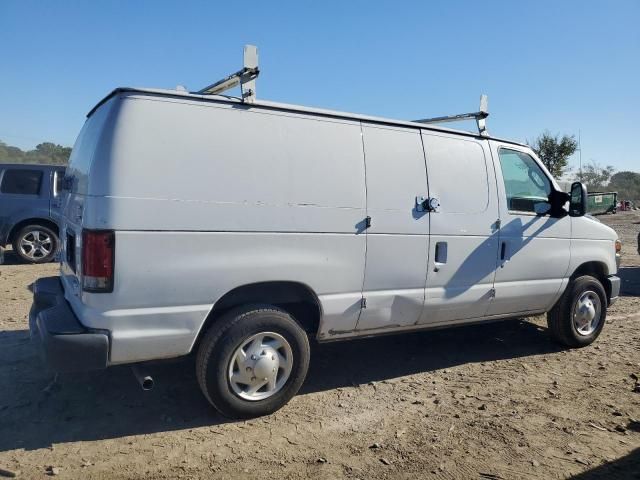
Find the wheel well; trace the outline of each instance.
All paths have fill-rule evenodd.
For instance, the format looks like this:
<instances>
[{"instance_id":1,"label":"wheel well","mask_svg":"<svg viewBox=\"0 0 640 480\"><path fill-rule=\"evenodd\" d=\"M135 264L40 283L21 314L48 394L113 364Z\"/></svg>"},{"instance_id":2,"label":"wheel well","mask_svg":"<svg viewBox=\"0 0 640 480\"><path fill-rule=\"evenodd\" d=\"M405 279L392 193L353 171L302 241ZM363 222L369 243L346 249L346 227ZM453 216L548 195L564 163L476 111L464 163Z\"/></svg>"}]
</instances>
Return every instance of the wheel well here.
<instances>
[{"instance_id":1,"label":"wheel well","mask_svg":"<svg viewBox=\"0 0 640 480\"><path fill-rule=\"evenodd\" d=\"M577 268L571 276L571 280L584 275L589 275L598 279L604 287L608 298L610 298L611 292L611 285L607 280L608 274L608 270L605 264L601 262L593 261L584 263Z\"/></svg>"},{"instance_id":2,"label":"wheel well","mask_svg":"<svg viewBox=\"0 0 640 480\"><path fill-rule=\"evenodd\" d=\"M24 227L28 225L39 225L44 226L53 230L56 235L59 236L59 230L58 225L54 222L50 220L41 218L32 218L30 219L26 219L19 222L13 226L7 238L7 243L12 243L15 237L20 230Z\"/></svg>"},{"instance_id":3,"label":"wheel well","mask_svg":"<svg viewBox=\"0 0 640 480\"><path fill-rule=\"evenodd\" d=\"M202 328L192 350L196 350L199 343L210 326L226 312L231 309L242 305L253 304L267 304L276 306L286 311L293 316L308 334L317 334L321 315L321 306L316 294L307 286L299 282L281 281L274 281L270 282L262 282L240 286L228 292L215 303Z\"/></svg>"}]
</instances>

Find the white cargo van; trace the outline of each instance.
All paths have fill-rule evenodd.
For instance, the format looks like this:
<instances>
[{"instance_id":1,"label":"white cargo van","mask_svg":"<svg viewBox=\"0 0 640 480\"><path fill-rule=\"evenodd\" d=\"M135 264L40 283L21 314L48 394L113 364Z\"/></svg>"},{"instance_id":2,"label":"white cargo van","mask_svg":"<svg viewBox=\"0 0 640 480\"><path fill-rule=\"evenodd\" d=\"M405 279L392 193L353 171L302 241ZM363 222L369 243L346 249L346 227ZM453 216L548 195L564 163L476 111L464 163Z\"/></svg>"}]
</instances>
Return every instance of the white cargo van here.
<instances>
[{"instance_id":1,"label":"white cargo van","mask_svg":"<svg viewBox=\"0 0 640 480\"><path fill-rule=\"evenodd\" d=\"M30 316L31 330L53 370L62 372L95 369L195 354L198 381L209 402L226 416L247 417L271 413L291 399L303 383L310 359L309 337L325 342L548 313L550 335L570 348L591 344L603 329L607 309L619 294L616 258L620 245L614 230L585 215L586 190L574 183L571 195L561 192L556 182L527 145L489 137L484 128L485 108L474 114L481 129L477 134L435 127L440 118L412 123L254 100L257 68L247 67L225 81L242 83L243 98L218 95L219 86L198 92L121 88L113 91L92 109L73 149L65 182L67 190L61 228L62 252L60 277L39 279L34 286L34 302Z\"/></svg>"}]
</instances>

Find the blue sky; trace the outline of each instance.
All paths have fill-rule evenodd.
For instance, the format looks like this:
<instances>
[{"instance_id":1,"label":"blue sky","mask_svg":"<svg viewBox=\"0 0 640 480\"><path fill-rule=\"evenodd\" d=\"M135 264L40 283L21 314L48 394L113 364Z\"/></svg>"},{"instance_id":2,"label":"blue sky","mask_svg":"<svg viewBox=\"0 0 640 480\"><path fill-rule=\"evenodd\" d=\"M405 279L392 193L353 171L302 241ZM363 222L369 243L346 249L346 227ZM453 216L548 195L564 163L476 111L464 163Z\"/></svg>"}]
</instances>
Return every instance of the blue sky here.
<instances>
[{"instance_id":1,"label":"blue sky","mask_svg":"<svg viewBox=\"0 0 640 480\"><path fill-rule=\"evenodd\" d=\"M28 149L45 140L72 145L90 107L116 86L139 86L173 88L179 83L195 90L241 67L242 45L250 42L259 46L261 74L258 84L259 98L404 119L410 119L476 110L480 92L489 94L489 130L492 135L530 141L543 131L581 135L583 163L592 160L640 172L639 124L640 100L640 1L439 1L315 1L279 2L59 1L0 0L0 140ZM577 154L571 164L577 167Z\"/></svg>"}]
</instances>

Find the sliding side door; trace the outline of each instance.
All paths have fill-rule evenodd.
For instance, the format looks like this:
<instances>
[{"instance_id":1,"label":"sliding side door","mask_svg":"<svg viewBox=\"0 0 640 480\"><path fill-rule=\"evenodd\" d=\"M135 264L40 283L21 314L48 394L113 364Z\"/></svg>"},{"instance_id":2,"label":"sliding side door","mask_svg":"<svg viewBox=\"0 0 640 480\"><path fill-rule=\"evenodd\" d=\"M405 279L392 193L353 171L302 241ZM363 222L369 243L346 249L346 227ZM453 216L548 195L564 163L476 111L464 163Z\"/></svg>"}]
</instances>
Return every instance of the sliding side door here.
<instances>
[{"instance_id":1,"label":"sliding side door","mask_svg":"<svg viewBox=\"0 0 640 480\"><path fill-rule=\"evenodd\" d=\"M370 218L370 227L366 229L367 235L366 263L363 290L363 307L356 330L390 329L417 324L423 307L429 245L429 215L425 212L418 212L416 208L416 196L428 197L428 187L423 148L418 130L379 126L363 124L363 131L366 171L367 213Z\"/></svg>"}]
</instances>

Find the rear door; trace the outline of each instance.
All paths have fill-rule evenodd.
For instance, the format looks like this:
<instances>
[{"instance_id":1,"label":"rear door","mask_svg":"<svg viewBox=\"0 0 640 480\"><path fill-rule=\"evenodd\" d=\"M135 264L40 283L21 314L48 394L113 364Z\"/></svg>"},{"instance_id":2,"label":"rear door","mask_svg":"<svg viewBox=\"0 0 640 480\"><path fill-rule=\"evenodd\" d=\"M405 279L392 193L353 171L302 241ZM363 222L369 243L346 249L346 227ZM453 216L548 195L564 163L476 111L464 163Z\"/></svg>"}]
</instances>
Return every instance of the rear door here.
<instances>
[{"instance_id":1,"label":"rear door","mask_svg":"<svg viewBox=\"0 0 640 480\"><path fill-rule=\"evenodd\" d=\"M570 260L571 220L569 216L554 219L547 214L536 214L536 208L546 203L552 188L552 180L533 157L528 148L490 141L495 166L500 204L500 250L495 280L495 297L488 312L491 315L515 314L546 310L551 307L559 292L566 275Z\"/></svg>"},{"instance_id":2,"label":"rear door","mask_svg":"<svg viewBox=\"0 0 640 480\"><path fill-rule=\"evenodd\" d=\"M366 171L367 213L371 220L370 227L366 229L367 245L363 297L366 307L361 310L357 330L396 328L417 323L423 307L429 244L429 222L428 213L416 211L416 196L428 196L428 185L422 144L419 130L369 125L364 124L363 131Z\"/></svg>"},{"instance_id":3,"label":"rear door","mask_svg":"<svg viewBox=\"0 0 640 480\"><path fill-rule=\"evenodd\" d=\"M59 196L60 202L60 218L59 222L62 247L61 254L61 277L67 296L81 297L80 280L81 271L79 263L81 248L82 229L85 201L87 196L89 181L89 175L95 153L99 150L98 143L106 127L108 117L113 107L115 100L110 100L102 105L89 116L79 134L73 147L65 173L64 192Z\"/></svg>"},{"instance_id":4,"label":"rear door","mask_svg":"<svg viewBox=\"0 0 640 480\"><path fill-rule=\"evenodd\" d=\"M430 249L425 306L420 320L420 324L434 324L468 320L485 316L492 300L494 278L498 248L498 206L495 176L487 141L458 135L424 131L422 135L425 150L429 180L429 195L439 201L440 206L430 213Z\"/></svg>"}]
</instances>

